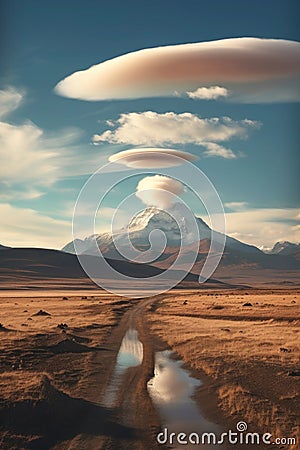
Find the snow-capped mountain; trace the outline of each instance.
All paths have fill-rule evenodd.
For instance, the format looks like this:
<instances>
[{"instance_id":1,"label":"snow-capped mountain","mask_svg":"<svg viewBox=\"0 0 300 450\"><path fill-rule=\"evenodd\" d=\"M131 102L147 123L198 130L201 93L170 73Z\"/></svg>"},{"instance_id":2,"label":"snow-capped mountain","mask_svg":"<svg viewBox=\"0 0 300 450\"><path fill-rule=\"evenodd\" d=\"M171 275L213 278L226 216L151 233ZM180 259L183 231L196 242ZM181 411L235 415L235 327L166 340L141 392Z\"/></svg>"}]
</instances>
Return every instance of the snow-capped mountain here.
<instances>
[{"instance_id":1,"label":"snow-capped mountain","mask_svg":"<svg viewBox=\"0 0 300 450\"><path fill-rule=\"evenodd\" d=\"M184 236L184 242L188 245L198 241L211 240L212 230L201 218L197 217L194 218L198 228L199 235L193 234L193 219L187 216L185 207L179 203L172 206L170 213L176 217L178 222L168 213L155 207L149 207L136 215L129 223L127 227L119 230L112 235L111 233L105 233L88 237L82 240L76 238L75 242L77 253L94 255L98 253L97 245L103 254L109 258L120 259L120 254L116 249L114 242L116 243L119 249L128 248L128 237L133 246L140 250L146 250L150 248L149 235L155 230L161 230L165 236L167 248L178 248L182 242L182 236ZM226 247L249 253L259 253L261 252L257 247L243 243L233 238L226 236ZM160 235L151 236L152 249L155 250L156 245L160 248L162 236ZM70 242L61 250L71 253L75 253L74 242ZM225 236L216 231L214 235L217 242L222 242Z\"/></svg>"},{"instance_id":2,"label":"snow-capped mountain","mask_svg":"<svg viewBox=\"0 0 300 450\"><path fill-rule=\"evenodd\" d=\"M300 244L292 243L288 241L278 241L268 253L271 254L289 255L293 255L300 252Z\"/></svg>"},{"instance_id":3,"label":"snow-capped mountain","mask_svg":"<svg viewBox=\"0 0 300 450\"><path fill-rule=\"evenodd\" d=\"M185 280L199 287L198 278L205 263L211 246L210 241L212 230L200 217L195 219L201 238L196 247L190 230L192 218L185 213L178 205L174 205L176 211L179 226L169 214L156 208L148 208L136 215L125 228L118 230L113 237L110 233L89 236L84 239L79 239L66 245L62 251L33 248L0 248L0 280L10 283L18 279L21 285L27 286L38 285L46 279L53 279L61 287L62 283L70 283L74 286L90 285L86 275L74 253L74 245L82 254L82 261L86 261L91 267L96 266L96 259L93 255L98 254L98 246L110 265L118 272L130 277L143 278L150 278L167 270L171 277L178 270L188 274ZM265 286L299 286L300 260L299 244L283 243L274 246L274 254L267 254L255 247L226 236L226 246L220 262L213 276L217 280L230 285ZM154 246L160 247L162 233L154 234L157 229L161 230L166 238L166 246L163 252L157 252ZM135 258L127 257L130 244L143 251ZM179 228L186 237L187 245L180 249L181 239ZM218 245L214 245L212 256L219 253ZM215 233L219 243L224 236L219 233ZM107 280L110 275L104 272L100 275ZM295 253L288 255L284 253L295 248ZM178 258L180 261L174 270L173 265ZM117 251L114 242L117 242L121 252ZM150 250L149 234L152 246ZM111 280L113 287L116 280ZM189 267L192 260L193 266ZM197 254L194 260L195 250Z\"/></svg>"}]
</instances>

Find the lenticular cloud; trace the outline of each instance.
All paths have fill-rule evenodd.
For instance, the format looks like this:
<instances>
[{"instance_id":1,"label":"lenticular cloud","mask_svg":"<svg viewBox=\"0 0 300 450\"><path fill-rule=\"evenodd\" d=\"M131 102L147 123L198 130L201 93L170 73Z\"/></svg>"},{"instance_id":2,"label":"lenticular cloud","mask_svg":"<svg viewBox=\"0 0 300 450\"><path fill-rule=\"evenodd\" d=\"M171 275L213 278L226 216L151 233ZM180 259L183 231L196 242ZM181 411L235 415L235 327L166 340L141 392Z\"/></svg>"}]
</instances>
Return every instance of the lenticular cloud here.
<instances>
[{"instance_id":1,"label":"lenticular cloud","mask_svg":"<svg viewBox=\"0 0 300 450\"><path fill-rule=\"evenodd\" d=\"M75 72L58 83L55 89L58 94L68 97L92 101L114 99L122 99L182 95L188 97L193 93L199 93L198 99L215 99L219 96L209 94L215 93L215 87L222 87L224 93L228 94L222 98L229 101L247 102L261 102L294 101L300 100L299 86L300 72L300 43L294 41L270 39L248 38L233 38L221 40L160 47L145 49L120 56L93 66L85 70ZM207 92L201 88L208 88Z\"/></svg>"},{"instance_id":2,"label":"lenticular cloud","mask_svg":"<svg viewBox=\"0 0 300 450\"><path fill-rule=\"evenodd\" d=\"M127 166L133 168L160 168L176 166L182 164L186 161L194 161L198 159L197 156L187 152L173 149L159 148L154 148L136 148L123 151L114 154L109 157L109 161Z\"/></svg>"},{"instance_id":3,"label":"lenticular cloud","mask_svg":"<svg viewBox=\"0 0 300 450\"><path fill-rule=\"evenodd\" d=\"M184 192L184 188L183 184L179 181L169 177L160 175L155 175L153 176L148 176L139 181L137 188L136 195L145 205L150 206L154 206L158 207L162 209L166 209L170 207L174 200L173 193L176 197L180 195Z\"/></svg>"}]
</instances>

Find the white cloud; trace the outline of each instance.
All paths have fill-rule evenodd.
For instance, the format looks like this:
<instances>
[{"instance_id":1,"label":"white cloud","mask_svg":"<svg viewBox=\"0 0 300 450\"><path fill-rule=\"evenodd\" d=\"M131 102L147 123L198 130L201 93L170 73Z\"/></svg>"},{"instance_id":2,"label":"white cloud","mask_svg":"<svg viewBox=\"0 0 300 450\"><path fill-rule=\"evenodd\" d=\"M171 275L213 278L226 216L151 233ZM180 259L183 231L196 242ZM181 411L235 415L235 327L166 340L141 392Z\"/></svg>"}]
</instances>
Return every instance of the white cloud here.
<instances>
[{"instance_id":1,"label":"white cloud","mask_svg":"<svg viewBox=\"0 0 300 450\"><path fill-rule=\"evenodd\" d=\"M5 201L12 198L23 199L32 199L41 196L46 188L52 185L59 179L68 176L85 174L93 172L99 165L100 161L99 155L94 155L88 159L81 156L82 150L78 143L82 131L74 128L60 130L52 133L47 133L35 124L29 121L17 125L6 121L0 121L0 180L1 192L0 199ZM21 93L11 88L9 90L0 92L0 112L7 114L19 106L23 97L23 93Z\"/></svg>"},{"instance_id":2,"label":"white cloud","mask_svg":"<svg viewBox=\"0 0 300 450\"><path fill-rule=\"evenodd\" d=\"M226 88L218 86L211 86L209 87L201 87L195 90L196 91L191 91L186 93L189 98L196 100L215 100L219 98L226 97L228 97L230 93Z\"/></svg>"},{"instance_id":3,"label":"white cloud","mask_svg":"<svg viewBox=\"0 0 300 450\"><path fill-rule=\"evenodd\" d=\"M298 244L300 241L300 224L298 224L291 227L291 228L294 233L298 236Z\"/></svg>"},{"instance_id":4,"label":"white cloud","mask_svg":"<svg viewBox=\"0 0 300 450\"><path fill-rule=\"evenodd\" d=\"M246 208L248 204L247 202L227 202L223 205L227 208L234 211L239 210L237 211L242 210Z\"/></svg>"},{"instance_id":5,"label":"white cloud","mask_svg":"<svg viewBox=\"0 0 300 450\"><path fill-rule=\"evenodd\" d=\"M223 146L222 145L211 142L201 144L207 149L202 153L206 156L209 157L221 157L225 159L236 159L237 155L230 149Z\"/></svg>"},{"instance_id":6,"label":"white cloud","mask_svg":"<svg viewBox=\"0 0 300 450\"><path fill-rule=\"evenodd\" d=\"M28 208L18 208L6 203L0 204L0 214L1 218L0 225L1 244L10 246L21 247L61 248L65 243L70 241L72 230L70 221L59 220L45 215L40 214L36 211Z\"/></svg>"},{"instance_id":7,"label":"white cloud","mask_svg":"<svg viewBox=\"0 0 300 450\"><path fill-rule=\"evenodd\" d=\"M24 98L24 93L23 91L19 91L12 87L7 88L9 89L4 90L0 90L0 118L3 118L8 115L15 110L20 106Z\"/></svg>"},{"instance_id":8,"label":"white cloud","mask_svg":"<svg viewBox=\"0 0 300 450\"><path fill-rule=\"evenodd\" d=\"M32 189L28 188L28 190L24 190L24 187L21 185L19 190L15 188L13 191L9 192L0 192L0 201L4 202L18 199L19 200L31 200L39 198L44 195L44 193L35 189ZM8 189L7 184L4 188L4 190ZM0 182L0 187L2 187L1 184Z\"/></svg>"},{"instance_id":9,"label":"white cloud","mask_svg":"<svg viewBox=\"0 0 300 450\"><path fill-rule=\"evenodd\" d=\"M120 56L74 73L63 80L56 86L56 93L68 97L91 101L181 95L211 86L221 86L231 92L230 100L241 102L253 102L300 101L299 81L300 69L300 43L292 41L275 39L263 39L246 37L159 47L140 50Z\"/></svg>"},{"instance_id":10,"label":"white cloud","mask_svg":"<svg viewBox=\"0 0 300 450\"><path fill-rule=\"evenodd\" d=\"M66 130L59 132L52 136L46 136L42 129L30 122L19 125L14 125L0 121L0 172L1 184L9 196L14 192L24 198L33 198L33 193L42 192L45 188L50 186L65 175L67 166L71 169L68 175L80 172L80 166L76 167L76 156L77 144L76 142L80 135L79 131L74 129Z\"/></svg>"},{"instance_id":11,"label":"white cloud","mask_svg":"<svg viewBox=\"0 0 300 450\"><path fill-rule=\"evenodd\" d=\"M55 163L55 157L58 153L48 145L50 144L42 138L43 131L31 122L21 125L12 125L8 123L0 122L0 175L3 182L8 183L16 181L21 182L28 180L37 181L47 185L52 182L56 175L57 171L57 167Z\"/></svg>"},{"instance_id":12,"label":"white cloud","mask_svg":"<svg viewBox=\"0 0 300 450\"><path fill-rule=\"evenodd\" d=\"M234 202L224 205L231 209L236 209L236 211L226 213L226 231L228 235L245 242L259 247L263 246L268 248L273 246L275 242L287 240L293 242L300 242L300 226L296 222L296 218L299 213L299 209L295 208L267 208L255 209L247 207L243 202Z\"/></svg>"},{"instance_id":13,"label":"white cloud","mask_svg":"<svg viewBox=\"0 0 300 450\"><path fill-rule=\"evenodd\" d=\"M162 168L166 167L177 166L181 164L185 161L194 161L198 159L196 156L186 152L173 149L159 148L148 148L145 147L141 148L136 148L127 150L114 154L109 157L109 161L127 166L133 168Z\"/></svg>"},{"instance_id":14,"label":"white cloud","mask_svg":"<svg viewBox=\"0 0 300 450\"><path fill-rule=\"evenodd\" d=\"M170 207L173 202L173 196L169 193L179 196L184 192L184 188L183 184L179 181L165 176L159 175L152 176L148 176L139 181L137 188L136 196L145 204L148 206L155 206L164 209Z\"/></svg>"},{"instance_id":15,"label":"white cloud","mask_svg":"<svg viewBox=\"0 0 300 450\"><path fill-rule=\"evenodd\" d=\"M97 134L93 136L93 142L97 144L104 142L119 144L144 145L158 146L170 144L195 144L207 147L206 156L221 156L227 158L231 158L235 157L233 151L220 146L215 145L214 142L227 141L233 138L246 138L249 130L261 126L258 122L247 119L239 121L235 121L228 117L219 118L215 117L211 118L202 118L194 114L188 112L179 114L173 112L169 112L161 114L151 111L148 111L139 113L135 112L123 114L115 121L115 130L105 130L101 135Z\"/></svg>"}]
</instances>

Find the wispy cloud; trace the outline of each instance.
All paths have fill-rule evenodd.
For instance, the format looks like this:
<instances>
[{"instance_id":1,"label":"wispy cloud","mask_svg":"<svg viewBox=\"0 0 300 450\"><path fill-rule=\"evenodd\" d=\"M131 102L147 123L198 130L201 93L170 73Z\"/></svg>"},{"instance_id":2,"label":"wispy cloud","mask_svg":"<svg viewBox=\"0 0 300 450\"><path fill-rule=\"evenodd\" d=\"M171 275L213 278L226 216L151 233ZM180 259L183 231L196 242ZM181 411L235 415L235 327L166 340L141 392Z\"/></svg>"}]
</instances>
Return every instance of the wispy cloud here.
<instances>
[{"instance_id":1,"label":"wispy cloud","mask_svg":"<svg viewBox=\"0 0 300 450\"><path fill-rule=\"evenodd\" d=\"M3 202L17 200L33 200L39 198L45 194L42 190L32 189L28 188L27 190L24 190L24 187L21 182L20 186L14 185L13 189L10 189L10 186L6 184L6 185L0 182L0 201Z\"/></svg>"},{"instance_id":2,"label":"wispy cloud","mask_svg":"<svg viewBox=\"0 0 300 450\"><path fill-rule=\"evenodd\" d=\"M95 154L89 158L82 158L82 147L78 144L83 133L77 128L62 129L52 133L46 132L37 125L28 120L19 124L1 120L0 125L0 162L1 196L2 200L8 199L12 197L33 199L38 197L58 180L70 176L86 174L94 171L99 165L102 156ZM11 88L6 91L0 91L0 110L4 116L10 114L20 106L24 98L24 93Z\"/></svg>"},{"instance_id":3,"label":"wispy cloud","mask_svg":"<svg viewBox=\"0 0 300 450\"><path fill-rule=\"evenodd\" d=\"M232 150L221 145L216 143L210 142L209 142L201 144L207 149L202 153L207 157L221 157L225 159L235 159L237 158L237 154L235 154Z\"/></svg>"},{"instance_id":4,"label":"wispy cloud","mask_svg":"<svg viewBox=\"0 0 300 450\"><path fill-rule=\"evenodd\" d=\"M71 240L71 236L72 230L70 221L59 220L39 213L33 209L25 208L18 208L6 203L0 203L0 214L1 218L0 227L1 243L10 246L54 248L61 248L67 242Z\"/></svg>"},{"instance_id":5,"label":"wispy cloud","mask_svg":"<svg viewBox=\"0 0 300 450\"><path fill-rule=\"evenodd\" d=\"M224 205L233 211L226 213L226 224L227 234L239 240L261 247L272 247L275 242L287 240L293 242L300 242L300 233L299 218L297 219L300 210L296 208L252 208L244 202L231 202Z\"/></svg>"},{"instance_id":6,"label":"wispy cloud","mask_svg":"<svg viewBox=\"0 0 300 450\"><path fill-rule=\"evenodd\" d=\"M198 92L205 99L216 99L216 96L211 95L213 91L202 91L221 86L232 94L227 98L231 101L256 103L284 101L299 101L300 51L300 43L292 41L275 39L264 39L245 37L151 48L129 53L109 60L72 74L56 85L56 92L63 96L91 101L100 100L186 95L186 92Z\"/></svg>"},{"instance_id":7,"label":"wispy cloud","mask_svg":"<svg viewBox=\"0 0 300 450\"><path fill-rule=\"evenodd\" d=\"M5 90L0 90L0 118L4 118L19 107L23 100L26 92L18 90L12 87L9 87Z\"/></svg>"},{"instance_id":8,"label":"wispy cloud","mask_svg":"<svg viewBox=\"0 0 300 450\"><path fill-rule=\"evenodd\" d=\"M230 210L234 211L239 210L237 211L242 210L246 208L248 204L247 202L227 202L223 205Z\"/></svg>"}]
</instances>

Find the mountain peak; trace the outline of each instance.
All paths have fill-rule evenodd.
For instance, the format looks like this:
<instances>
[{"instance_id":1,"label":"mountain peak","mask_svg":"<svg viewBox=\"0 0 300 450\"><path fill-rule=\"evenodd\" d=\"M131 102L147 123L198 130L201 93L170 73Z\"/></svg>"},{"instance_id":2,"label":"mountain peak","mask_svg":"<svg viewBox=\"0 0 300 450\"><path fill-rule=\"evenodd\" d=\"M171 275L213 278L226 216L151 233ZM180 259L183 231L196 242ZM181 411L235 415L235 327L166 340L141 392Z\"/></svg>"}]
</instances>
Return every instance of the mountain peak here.
<instances>
[{"instance_id":1,"label":"mountain peak","mask_svg":"<svg viewBox=\"0 0 300 450\"><path fill-rule=\"evenodd\" d=\"M183 224L184 226L186 211L184 206L176 202L170 209L170 213L156 207L152 206L145 209L134 216L128 224L128 228L129 232L139 231L148 227L152 228L153 227L163 229L178 229L178 225L176 221L172 216L172 212L177 218L179 213L181 219L179 223L180 228Z\"/></svg>"},{"instance_id":2,"label":"mountain peak","mask_svg":"<svg viewBox=\"0 0 300 450\"><path fill-rule=\"evenodd\" d=\"M129 231L137 231L142 229L146 227L149 223L149 222L153 217L158 216L162 221L167 220L167 216L169 217L166 213L158 208L154 207L149 207L141 211L132 218L129 223L128 226Z\"/></svg>"},{"instance_id":3,"label":"mountain peak","mask_svg":"<svg viewBox=\"0 0 300 450\"><path fill-rule=\"evenodd\" d=\"M151 231L159 229L165 233L168 241L172 242L180 240L183 234L188 241L192 242L199 239L199 235L195 236L195 221L202 238L210 238L211 234L211 230L203 220L187 213L188 211L186 206L176 202L167 212L156 207L149 207L142 211L132 218L127 227L128 231L131 235L141 234L148 236Z\"/></svg>"},{"instance_id":4,"label":"mountain peak","mask_svg":"<svg viewBox=\"0 0 300 450\"><path fill-rule=\"evenodd\" d=\"M300 246L300 244L293 243L289 241L277 241L269 253L273 254L290 255L297 251L299 252Z\"/></svg>"}]
</instances>

